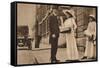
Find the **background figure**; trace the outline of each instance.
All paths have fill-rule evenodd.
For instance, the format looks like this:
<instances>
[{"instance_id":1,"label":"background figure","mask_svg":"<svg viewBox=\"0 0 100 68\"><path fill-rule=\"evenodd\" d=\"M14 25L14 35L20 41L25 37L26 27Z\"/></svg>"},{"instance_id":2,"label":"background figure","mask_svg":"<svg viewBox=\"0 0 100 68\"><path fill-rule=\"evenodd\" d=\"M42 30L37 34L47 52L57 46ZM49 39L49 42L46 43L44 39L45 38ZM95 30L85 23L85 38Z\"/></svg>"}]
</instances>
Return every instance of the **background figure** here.
<instances>
[{"instance_id":1,"label":"background figure","mask_svg":"<svg viewBox=\"0 0 100 68\"><path fill-rule=\"evenodd\" d=\"M94 55L94 52L96 52L95 46L96 47L95 45L97 44L94 44L96 40L96 23L95 16L94 15L90 15L89 18L89 23L87 28L88 29L84 31L86 32L84 32L86 36L86 47L84 57L82 59L88 58L92 59L96 57L96 55ZM95 50L94 51L94 49L95 49Z\"/></svg>"},{"instance_id":2,"label":"background figure","mask_svg":"<svg viewBox=\"0 0 100 68\"><path fill-rule=\"evenodd\" d=\"M72 28L70 29L72 30L68 33L66 33L66 46L67 46L66 50L67 56L67 60L65 61L75 60L76 61L77 59L77 62L79 58L78 51L76 43L76 40L74 35L75 35L74 31L77 27L76 24L75 19L69 10L67 10L69 11L65 10L63 11L67 18L65 19L64 23L64 27Z\"/></svg>"},{"instance_id":3,"label":"background figure","mask_svg":"<svg viewBox=\"0 0 100 68\"><path fill-rule=\"evenodd\" d=\"M49 21L50 35L49 42L51 45L51 63L54 63L59 61L59 59L58 61L56 57L58 45L59 31L60 33L59 28L59 26L57 16L58 12L57 7L56 5L54 8L53 6L53 12L51 16L49 17Z\"/></svg>"}]
</instances>

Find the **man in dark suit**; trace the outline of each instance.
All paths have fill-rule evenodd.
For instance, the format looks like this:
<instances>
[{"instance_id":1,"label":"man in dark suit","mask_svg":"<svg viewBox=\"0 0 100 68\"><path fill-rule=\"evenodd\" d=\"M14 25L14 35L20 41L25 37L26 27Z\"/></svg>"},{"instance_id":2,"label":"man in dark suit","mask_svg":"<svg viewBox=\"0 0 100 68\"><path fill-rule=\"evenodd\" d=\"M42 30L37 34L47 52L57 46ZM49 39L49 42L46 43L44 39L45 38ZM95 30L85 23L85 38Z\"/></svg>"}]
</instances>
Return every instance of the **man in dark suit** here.
<instances>
[{"instance_id":1,"label":"man in dark suit","mask_svg":"<svg viewBox=\"0 0 100 68\"><path fill-rule=\"evenodd\" d=\"M49 17L49 23L50 35L49 42L51 45L51 63L55 63L60 61L59 60L58 61L56 57L58 45L59 32L60 32L59 28L59 24L57 16L58 16L58 9L57 11L58 8L57 7L53 7L53 11L51 15Z\"/></svg>"}]
</instances>

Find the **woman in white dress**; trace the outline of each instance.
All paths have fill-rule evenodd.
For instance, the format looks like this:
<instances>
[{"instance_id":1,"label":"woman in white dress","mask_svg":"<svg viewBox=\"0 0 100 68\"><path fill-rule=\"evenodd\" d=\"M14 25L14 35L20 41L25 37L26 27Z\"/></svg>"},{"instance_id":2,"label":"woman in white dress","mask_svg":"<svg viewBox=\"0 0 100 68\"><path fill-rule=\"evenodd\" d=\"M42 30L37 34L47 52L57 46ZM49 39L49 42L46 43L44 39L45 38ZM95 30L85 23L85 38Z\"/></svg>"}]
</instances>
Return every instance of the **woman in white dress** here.
<instances>
[{"instance_id":1,"label":"woman in white dress","mask_svg":"<svg viewBox=\"0 0 100 68\"><path fill-rule=\"evenodd\" d=\"M77 48L75 36L75 31L77 27L74 16L73 17L73 13L72 15L71 12L67 10L63 10L63 11L67 18L65 19L64 23L64 27L67 27L71 29L72 30L68 33L66 33L66 47L67 45L66 52L67 60L65 61L71 61L69 60L73 61L76 61L77 60L78 62L79 58L78 49Z\"/></svg>"},{"instance_id":2,"label":"woman in white dress","mask_svg":"<svg viewBox=\"0 0 100 68\"><path fill-rule=\"evenodd\" d=\"M95 44L96 46L95 42L96 44L96 23L95 16L93 15L89 15L89 23L87 28L84 32L84 33L86 36L86 46L85 53L82 59L86 59L87 58L92 59L96 57L95 53L96 55L95 51L96 52L95 46L96 48Z\"/></svg>"}]
</instances>

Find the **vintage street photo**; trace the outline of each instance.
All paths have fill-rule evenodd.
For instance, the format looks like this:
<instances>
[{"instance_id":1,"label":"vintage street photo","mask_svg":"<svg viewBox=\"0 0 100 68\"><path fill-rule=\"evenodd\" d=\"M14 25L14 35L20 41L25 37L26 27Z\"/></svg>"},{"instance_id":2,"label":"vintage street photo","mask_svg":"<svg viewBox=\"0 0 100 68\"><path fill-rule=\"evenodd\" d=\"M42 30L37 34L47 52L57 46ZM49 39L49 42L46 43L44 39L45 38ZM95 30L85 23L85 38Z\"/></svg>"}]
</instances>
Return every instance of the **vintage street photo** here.
<instances>
[{"instance_id":1,"label":"vintage street photo","mask_svg":"<svg viewBox=\"0 0 100 68\"><path fill-rule=\"evenodd\" d=\"M61 63L80 62L89 61L93 61L97 60L97 7L91 6L79 6L71 5L47 4L37 3L39 4L31 3L17 3L17 25L17 47L17 65L32 64L50 64Z\"/></svg>"}]
</instances>

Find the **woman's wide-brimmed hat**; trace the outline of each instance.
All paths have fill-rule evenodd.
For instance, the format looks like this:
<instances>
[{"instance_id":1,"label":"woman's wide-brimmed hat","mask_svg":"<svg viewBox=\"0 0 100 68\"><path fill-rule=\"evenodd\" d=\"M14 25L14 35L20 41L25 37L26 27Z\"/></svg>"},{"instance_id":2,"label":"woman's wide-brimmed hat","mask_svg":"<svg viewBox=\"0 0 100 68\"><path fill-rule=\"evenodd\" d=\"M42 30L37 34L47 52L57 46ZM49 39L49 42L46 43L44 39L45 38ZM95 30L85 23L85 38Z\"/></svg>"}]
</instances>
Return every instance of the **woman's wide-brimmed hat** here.
<instances>
[{"instance_id":1,"label":"woman's wide-brimmed hat","mask_svg":"<svg viewBox=\"0 0 100 68\"><path fill-rule=\"evenodd\" d=\"M72 10L63 10L63 13L66 15L68 13L72 15L74 18L75 16L74 11Z\"/></svg>"},{"instance_id":2,"label":"woman's wide-brimmed hat","mask_svg":"<svg viewBox=\"0 0 100 68\"><path fill-rule=\"evenodd\" d=\"M88 16L91 17L95 19L95 15L91 14Z\"/></svg>"}]
</instances>

